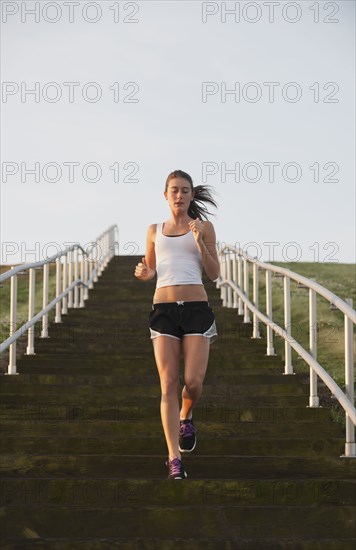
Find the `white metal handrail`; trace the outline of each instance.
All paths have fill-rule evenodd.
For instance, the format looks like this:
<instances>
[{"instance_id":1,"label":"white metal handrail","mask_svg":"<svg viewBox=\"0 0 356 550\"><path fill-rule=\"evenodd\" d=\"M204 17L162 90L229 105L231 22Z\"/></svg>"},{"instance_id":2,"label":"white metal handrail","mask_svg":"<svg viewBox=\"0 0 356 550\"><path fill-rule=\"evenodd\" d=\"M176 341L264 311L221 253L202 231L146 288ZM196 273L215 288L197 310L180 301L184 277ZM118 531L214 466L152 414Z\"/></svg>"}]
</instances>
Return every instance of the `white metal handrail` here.
<instances>
[{"instance_id":1,"label":"white metal handrail","mask_svg":"<svg viewBox=\"0 0 356 550\"><path fill-rule=\"evenodd\" d=\"M26 355L35 355L34 346L34 325L42 319L42 325L41 338L48 338L48 312L56 306L55 323L61 323L61 314L68 314L68 308L82 308L89 296L89 291L102 273L110 260L115 254L116 233L118 229L118 225L112 225L97 238L88 249L84 250L80 244L75 244L46 259L37 262L19 265L8 270L0 276L0 284L11 278L10 301L10 335L0 346L0 354L9 348L9 362L7 374L19 374L16 370L16 340L28 331L28 341ZM17 330L17 276L29 270L29 294L28 321ZM43 268L42 310L34 316L35 300L35 270ZM48 304L49 264L56 261L56 297Z\"/></svg>"},{"instance_id":2,"label":"white metal handrail","mask_svg":"<svg viewBox=\"0 0 356 550\"><path fill-rule=\"evenodd\" d=\"M356 419L356 410L354 406L354 355L353 326L356 322L356 312L352 307L352 299L343 300L314 280L303 276L285 268L266 263L250 257L241 249L228 244L221 247L219 252L220 276L216 282L216 286L221 289L221 297L224 307L238 308L238 313L244 315L244 323L250 323L249 311L253 312L253 333L252 338L260 338L259 327L259 319L267 326L267 356L275 355L273 345L273 331L285 339L285 360L284 375L294 374L291 358L291 347L306 361L310 368L310 386L309 407L319 407L319 399L317 391L317 377L319 376L335 397L345 411L346 421L345 457L356 457L355 431ZM316 293L330 301L330 307L340 310L344 315L345 357L345 394L335 381L317 361ZM299 286L309 289L309 351L305 350L302 345L295 340L291 333L291 316L290 279L297 281ZM272 271L277 276L284 276L284 329L272 320ZM266 270L266 315L259 311L259 270ZM253 302L249 298L249 263L253 264Z\"/></svg>"}]
</instances>

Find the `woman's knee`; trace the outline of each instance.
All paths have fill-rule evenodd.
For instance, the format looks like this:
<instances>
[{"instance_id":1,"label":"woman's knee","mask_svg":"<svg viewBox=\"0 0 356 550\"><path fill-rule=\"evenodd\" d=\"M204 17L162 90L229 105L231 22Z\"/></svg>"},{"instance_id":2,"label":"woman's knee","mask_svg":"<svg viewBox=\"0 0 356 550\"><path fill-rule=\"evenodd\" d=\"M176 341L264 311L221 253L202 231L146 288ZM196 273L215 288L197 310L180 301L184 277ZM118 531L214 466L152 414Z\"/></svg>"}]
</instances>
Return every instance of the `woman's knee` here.
<instances>
[{"instance_id":1,"label":"woman's knee","mask_svg":"<svg viewBox=\"0 0 356 550\"><path fill-rule=\"evenodd\" d=\"M166 396L177 395L179 390L180 385L178 377L162 376L161 376L160 380L162 396Z\"/></svg>"},{"instance_id":2,"label":"woman's knee","mask_svg":"<svg viewBox=\"0 0 356 550\"><path fill-rule=\"evenodd\" d=\"M186 389L190 394L194 394L198 393L202 391L203 381L199 378L195 378L193 379L189 379L185 380L185 385Z\"/></svg>"}]
</instances>

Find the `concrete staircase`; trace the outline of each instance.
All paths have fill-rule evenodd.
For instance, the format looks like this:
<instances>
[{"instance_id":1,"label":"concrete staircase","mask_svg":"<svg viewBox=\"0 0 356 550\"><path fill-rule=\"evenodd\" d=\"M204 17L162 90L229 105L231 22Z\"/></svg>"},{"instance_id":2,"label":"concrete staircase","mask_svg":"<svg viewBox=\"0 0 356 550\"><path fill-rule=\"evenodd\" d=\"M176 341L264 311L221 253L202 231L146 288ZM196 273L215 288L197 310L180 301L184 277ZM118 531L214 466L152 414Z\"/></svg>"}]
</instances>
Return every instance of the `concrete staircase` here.
<instances>
[{"instance_id":1,"label":"concrete staircase","mask_svg":"<svg viewBox=\"0 0 356 550\"><path fill-rule=\"evenodd\" d=\"M265 331L261 340L251 340L252 325L243 323L235 310L221 307L220 293L211 282L204 278L210 304L215 312L219 337L212 346L203 395L194 412L198 446L193 453L183 457L189 478L183 481L167 481L166 448L159 412L160 389L147 322L156 282L141 283L134 276L134 267L141 257L122 256L113 258L92 291L84 309L70 309L60 325L50 324L49 339L35 338L35 356L23 356L17 363L19 376L1 376L1 488L2 549L167 549L306 549L335 550L355 548L355 487L356 459L339 458L344 449L343 427L331 421L328 409L308 409L308 388L296 375L284 377L282 358L265 356Z\"/></svg>"}]
</instances>

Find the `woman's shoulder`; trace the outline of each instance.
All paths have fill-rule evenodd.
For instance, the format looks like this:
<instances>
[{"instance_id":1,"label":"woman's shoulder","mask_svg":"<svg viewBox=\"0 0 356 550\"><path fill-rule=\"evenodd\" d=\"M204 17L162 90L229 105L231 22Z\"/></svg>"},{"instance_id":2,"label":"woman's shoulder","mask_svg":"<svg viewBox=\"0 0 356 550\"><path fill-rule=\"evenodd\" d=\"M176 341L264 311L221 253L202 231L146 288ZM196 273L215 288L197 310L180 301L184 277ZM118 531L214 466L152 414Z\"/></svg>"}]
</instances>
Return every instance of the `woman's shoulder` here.
<instances>
[{"instance_id":1,"label":"woman's shoulder","mask_svg":"<svg viewBox=\"0 0 356 550\"><path fill-rule=\"evenodd\" d=\"M215 229L213 224L210 220L206 220L204 221L203 222L203 238L204 240L207 239L211 241L213 241L215 238Z\"/></svg>"},{"instance_id":2,"label":"woman's shoulder","mask_svg":"<svg viewBox=\"0 0 356 550\"><path fill-rule=\"evenodd\" d=\"M202 220L202 222L203 226L210 229L210 228L214 228L214 227L213 223L209 220Z\"/></svg>"},{"instance_id":3,"label":"woman's shoulder","mask_svg":"<svg viewBox=\"0 0 356 550\"><path fill-rule=\"evenodd\" d=\"M162 224L160 223L153 223L148 226L148 233L153 234L155 234L158 226Z\"/></svg>"}]
</instances>

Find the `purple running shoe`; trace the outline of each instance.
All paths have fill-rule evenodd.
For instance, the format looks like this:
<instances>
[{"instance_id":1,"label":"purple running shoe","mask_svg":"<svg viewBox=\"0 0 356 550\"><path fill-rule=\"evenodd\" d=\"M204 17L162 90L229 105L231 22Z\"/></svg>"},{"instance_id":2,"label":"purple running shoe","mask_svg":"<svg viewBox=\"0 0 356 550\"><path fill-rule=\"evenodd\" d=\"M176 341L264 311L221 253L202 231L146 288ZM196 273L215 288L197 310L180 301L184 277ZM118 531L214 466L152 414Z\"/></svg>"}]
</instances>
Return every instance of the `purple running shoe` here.
<instances>
[{"instance_id":1,"label":"purple running shoe","mask_svg":"<svg viewBox=\"0 0 356 550\"><path fill-rule=\"evenodd\" d=\"M168 460L166 462L166 466L168 466L169 471L168 475L168 479L184 479L188 477L186 472L185 472L183 464L180 459L176 458L170 460L168 456Z\"/></svg>"},{"instance_id":2,"label":"purple running shoe","mask_svg":"<svg viewBox=\"0 0 356 550\"><path fill-rule=\"evenodd\" d=\"M180 421L179 445L179 449L181 453L188 452L186 453L193 451L196 445L196 430L192 419L186 419Z\"/></svg>"}]
</instances>

